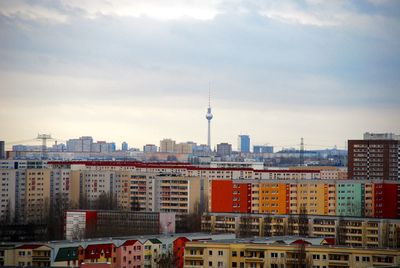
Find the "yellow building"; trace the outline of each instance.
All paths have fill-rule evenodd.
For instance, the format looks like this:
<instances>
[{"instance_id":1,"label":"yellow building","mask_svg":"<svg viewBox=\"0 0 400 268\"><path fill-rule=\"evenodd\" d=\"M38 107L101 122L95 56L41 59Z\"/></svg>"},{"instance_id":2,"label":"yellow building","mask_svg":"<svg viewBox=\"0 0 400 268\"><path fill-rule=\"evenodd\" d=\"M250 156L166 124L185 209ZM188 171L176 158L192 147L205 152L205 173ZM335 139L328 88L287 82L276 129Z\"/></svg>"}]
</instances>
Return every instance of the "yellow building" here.
<instances>
[{"instance_id":1,"label":"yellow building","mask_svg":"<svg viewBox=\"0 0 400 268\"><path fill-rule=\"evenodd\" d=\"M143 245L144 247L144 253L143 251L144 259L144 268L149 268L154 267L156 266L156 262L161 255L162 249L162 242L155 238L154 238L146 240Z\"/></svg>"},{"instance_id":2,"label":"yellow building","mask_svg":"<svg viewBox=\"0 0 400 268\"><path fill-rule=\"evenodd\" d=\"M289 211L290 214L299 214L303 212L302 209L306 209L305 213L315 215L324 215L325 209L325 193L324 182L315 181L311 183L305 181L300 183L290 183L290 187L289 190L290 194Z\"/></svg>"},{"instance_id":3,"label":"yellow building","mask_svg":"<svg viewBox=\"0 0 400 268\"><path fill-rule=\"evenodd\" d=\"M26 174L26 192L25 196L26 200L26 208L25 206L26 220L28 222L39 222L43 221L46 217L50 206L50 175L51 171L48 169L27 169Z\"/></svg>"},{"instance_id":4,"label":"yellow building","mask_svg":"<svg viewBox=\"0 0 400 268\"><path fill-rule=\"evenodd\" d=\"M400 251L393 249L376 248L372 249L344 247L327 246L330 242L322 238L307 238L301 239L297 237L278 237L275 239L264 238L252 239L238 239L221 241L191 242L186 243L184 258L184 267L188 268L211 267L230 267L234 268L243 267L253 267L257 268L268 267L279 268L283 267L287 268L296 267L313 267L317 268L330 267L358 267L363 268L375 266L395 266L400 264Z\"/></svg>"},{"instance_id":5,"label":"yellow building","mask_svg":"<svg viewBox=\"0 0 400 268\"><path fill-rule=\"evenodd\" d=\"M27 244L16 247L13 251L14 257L13 265L18 266L26 266L41 267L45 267L50 266L51 260L51 247L46 245L36 244Z\"/></svg>"},{"instance_id":6,"label":"yellow building","mask_svg":"<svg viewBox=\"0 0 400 268\"><path fill-rule=\"evenodd\" d=\"M359 247L386 247L393 248L400 247L400 219L387 219L365 218L307 215L307 232L310 236L321 237L335 237L338 243L343 245ZM238 236L243 236L243 227L249 231L244 233L248 236L274 236L295 235L299 235L299 226L297 222L297 215L279 215L257 214L214 213L205 213L202 218L202 230L206 232L219 233L234 233Z\"/></svg>"}]
</instances>

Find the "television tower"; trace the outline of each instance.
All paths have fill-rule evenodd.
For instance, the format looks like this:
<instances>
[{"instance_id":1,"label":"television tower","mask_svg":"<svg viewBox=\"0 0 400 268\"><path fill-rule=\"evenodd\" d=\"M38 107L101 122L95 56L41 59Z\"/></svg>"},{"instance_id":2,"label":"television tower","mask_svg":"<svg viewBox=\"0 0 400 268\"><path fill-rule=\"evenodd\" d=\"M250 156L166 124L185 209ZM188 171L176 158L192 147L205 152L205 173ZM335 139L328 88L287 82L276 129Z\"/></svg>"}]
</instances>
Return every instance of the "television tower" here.
<instances>
[{"instance_id":1,"label":"television tower","mask_svg":"<svg viewBox=\"0 0 400 268\"><path fill-rule=\"evenodd\" d=\"M211 127L210 129L211 120L213 117L212 112L211 114L210 95L210 87L212 86L209 86L209 91L208 106L207 111L206 118L208 121L208 135L207 144L209 148L210 152L211 150Z\"/></svg>"}]
</instances>

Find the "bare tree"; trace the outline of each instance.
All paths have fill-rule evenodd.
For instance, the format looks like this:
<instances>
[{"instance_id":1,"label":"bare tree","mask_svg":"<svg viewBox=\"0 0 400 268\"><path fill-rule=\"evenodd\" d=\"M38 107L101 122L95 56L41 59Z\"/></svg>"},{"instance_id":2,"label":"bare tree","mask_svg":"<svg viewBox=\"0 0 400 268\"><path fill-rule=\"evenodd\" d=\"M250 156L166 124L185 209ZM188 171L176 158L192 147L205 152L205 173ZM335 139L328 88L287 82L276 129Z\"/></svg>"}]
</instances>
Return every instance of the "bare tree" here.
<instances>
[{"instance_id":1,"label":"bare tree","mask_svg":"<svg viewBox=\"0 0 400 268\"><path fill-rule=\"evenodd\" d=\"M288 218L287 219L287 232L286 230L285 235L287 234L288 235L294 235L294 226L295 220L292 214L289 214Z\"/></svg>"},{"instance_id":2,"label":"bare tree","mask_svg":"<svg viewBox=\"0 0 400 268\"><path fill-rule=\"evenodd\" d=\"M300 210L300 214L298 216L298 230L299 236L304 236L302 237L308 236L309 232L309 228L307 210L305 204L301 204Z\"/></svg>"},{"instance_id":3,"label":"bare tree","mask_svg":"<svg viewBox=\"0 0 400 268\"><path fill-rule=\"evenodd\" d=\"M156 267L163 268L175 268L177 265L176 260L177 262L176 258L173 253L169 252L167 254L163 254L160 256L158 258L155 262L156 262Z\"/></svg>"},{"instance_id":4,"label":"bare tree","mask_svg":"<svg viewBox=\"0 0 400 268\"><path fill-rule=\"evenodd\" d=\"M264 218L264 236L269 237L273 235L272 230L272 218L270 214L268 213Z\"/></svg>"},{"instance_id":5,"label":"bare tree","mask_svg":"<svg viewBox=\"0 0 400 268\"><path fill-rule=\"evenodd\" d=\"M64 193L57 193L53 199L51 200L47 218L46 222L47 226L47 235L49 240L60 240L64 238L65 213L71 206L68 198L68 194Z\"/></svg>"},{"instance_id":6,"label":"bare tree","mask_svg":"<svg viewBox=\"0 0 400 268\"><path fill-rule=\"evenodd\" d=\"M300 242L297 246L297 248L293 255L294 259L293 265L289 267L298 268L310 268L312 263L311 259L307 257L306 250L306 242L304 241L300 241Z\"/></svg>"},{"instance_id":7,"label":"bare tree","mask_svg":"<svg viewBox=\"0 0 400 268\"><path fill-rule=\"evenodd\" d=\"M188 214L184 214L180 215L180 220L181 221L177 222L177 227L176 225L177 232L184 232L182 233L189 232L200 232L201 230L201 221L202 211L201 211L199 202L196 202L196 204L194 204L194 209L192 213Z\"/></svg>"},{"instance_id":8,"label":"bare tree","mask_svg":"<svg viewBox=\"0 0 400 268\"><path fill-rule=\"evenodd\" d=\"M345 245L346 239L346 228L345 221L343 218L343 216L339 216L338 218L336 230L336 244L339 245Z\"/></svg>"},{"instance_id":9,"label":"bare tree","mask_svg":"<svg viewBox=\"0 0 400 268\"><path fill-rule=\"evenodd\" d=\"M248 237L253 236L252 229L252 224L253 220L251 216L245 215L247 216L243 216L240 218L239 235L241 237Z\"/></svg>"},{"instance_id":10,"label":"bare tree","mask_svg":"<svg viewBox=\"0 0 400 268\"><path fill-rule=\"evenodd\" d=\"M100 210L116 210L117 208L117 198L110 192L102 192L99 196L95 201L94 204L94 208Z\"/></svg>"}]
</instances>

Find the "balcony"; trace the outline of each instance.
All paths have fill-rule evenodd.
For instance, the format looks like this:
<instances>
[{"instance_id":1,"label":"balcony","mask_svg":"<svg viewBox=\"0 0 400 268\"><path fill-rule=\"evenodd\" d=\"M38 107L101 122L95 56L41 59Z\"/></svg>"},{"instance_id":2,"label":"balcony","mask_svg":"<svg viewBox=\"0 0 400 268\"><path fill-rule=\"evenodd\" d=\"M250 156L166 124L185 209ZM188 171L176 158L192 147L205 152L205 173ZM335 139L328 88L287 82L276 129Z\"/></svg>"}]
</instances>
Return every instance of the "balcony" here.
<instances>
[{"instance_id":1,"label":"balcony","mask_svg":"<svg viewBox=\"0 0 400 268\"><path fill-rule=\"evenodd\" d=\"M203 255L194 255L196 254L191 255L190 253L186 254L185 252L185 260L203 260Z\"/></svg>"}]
</instances>

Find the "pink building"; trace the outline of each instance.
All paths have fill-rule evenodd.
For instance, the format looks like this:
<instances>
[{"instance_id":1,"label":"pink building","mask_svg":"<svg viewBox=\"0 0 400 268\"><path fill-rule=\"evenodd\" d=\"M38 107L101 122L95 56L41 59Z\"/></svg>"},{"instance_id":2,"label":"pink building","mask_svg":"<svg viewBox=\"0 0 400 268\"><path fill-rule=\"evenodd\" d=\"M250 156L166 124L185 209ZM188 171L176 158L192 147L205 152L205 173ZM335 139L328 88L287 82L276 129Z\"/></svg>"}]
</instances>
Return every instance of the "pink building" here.
<instances>
[{"instance_id":1,"label":"pink building","mask_svg":"<svg viewBox=\"0 0 400 268\"><path fill-rule=\"evenodd\" d=\"M115 266L122 268L141 268L143 265L143 258L144 260L143 253L143 246L141 242L137 240L127 240L126 242L117 248L117 265Z\"/></svg>"}]
</instances>

